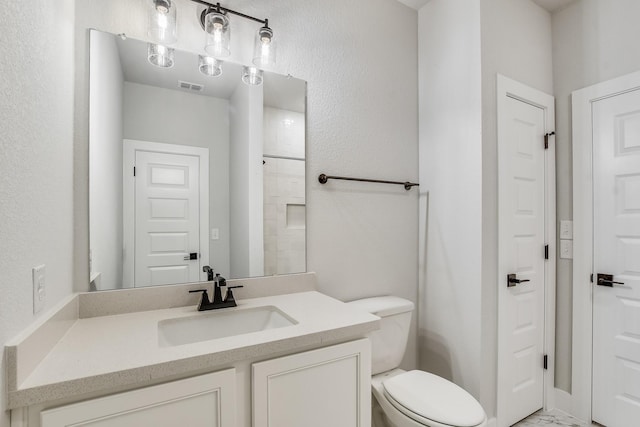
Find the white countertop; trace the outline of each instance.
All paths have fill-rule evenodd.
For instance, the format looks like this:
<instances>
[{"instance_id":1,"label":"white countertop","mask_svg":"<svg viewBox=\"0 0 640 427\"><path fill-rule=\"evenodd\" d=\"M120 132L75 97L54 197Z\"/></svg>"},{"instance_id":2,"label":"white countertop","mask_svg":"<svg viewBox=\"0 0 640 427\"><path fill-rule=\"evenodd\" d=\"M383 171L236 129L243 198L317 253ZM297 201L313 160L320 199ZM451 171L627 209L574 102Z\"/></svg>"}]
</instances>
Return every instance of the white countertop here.
<instances>
[{"instance_id":1,"label":"white countertop","mask_svg":"<svg viewBox=\"0 0 640 427\"><path fill-rule=\"evenodd\" d=\"M77 319L24 380L13 389L9 387L9 409L65 398L115 389L211 368L213 369L239 361L356 338L378 328L378 318L318 292L312 291L242 300L238 301L238 307L223 310L241 310L253 307L269 305L276 307L297 321L296 325L171 347L161 347L158 342L158 322L166 319L198 315L196 306L181 307ZM8 369L16 369L20 364L20 356L15 356L16 362L8 365Z\"/></svg>"}]
</instances>

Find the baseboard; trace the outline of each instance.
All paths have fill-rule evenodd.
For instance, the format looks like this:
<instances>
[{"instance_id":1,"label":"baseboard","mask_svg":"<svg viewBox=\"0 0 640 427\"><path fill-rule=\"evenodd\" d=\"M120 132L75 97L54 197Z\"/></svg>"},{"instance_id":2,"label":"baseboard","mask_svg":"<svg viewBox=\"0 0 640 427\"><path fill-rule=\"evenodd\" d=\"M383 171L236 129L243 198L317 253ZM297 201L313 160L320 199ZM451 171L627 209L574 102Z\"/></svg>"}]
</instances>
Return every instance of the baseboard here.
<instances>
[{"instance_id":1,"label":"baseboard","mask_svg":"<svg viewBox=\"0 0 640 427\"><path fill-rule=\"evenodd\" d=\"M559 410L570 415L576 416L572 414L573 410L573 398L571 394L561 389L556 388L554 389L555 399L555 403L554 407Z\"/></svg>"}]
</instances>

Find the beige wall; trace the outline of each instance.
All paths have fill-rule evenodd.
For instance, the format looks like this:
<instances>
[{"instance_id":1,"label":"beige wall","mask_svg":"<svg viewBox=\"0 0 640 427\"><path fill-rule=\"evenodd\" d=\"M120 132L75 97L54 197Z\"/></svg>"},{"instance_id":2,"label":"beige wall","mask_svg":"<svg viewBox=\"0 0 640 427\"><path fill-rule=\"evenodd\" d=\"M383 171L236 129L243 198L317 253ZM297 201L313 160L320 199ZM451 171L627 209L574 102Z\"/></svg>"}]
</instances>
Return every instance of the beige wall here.
<instances>
[{"instance_id":1,"label":"beige wall","mask_svg":"<svg viewBox=\"0 0 640 427\"><path fill-rule=\"evenodd\" d=\"M419 11L420 133L419 141L420 177L420 227L419 352L420 368L450 379L478 398L485 386L481 381L481 324L482 198L482 170L480 0L432 0Z\"/></svg>"}]
</instances>

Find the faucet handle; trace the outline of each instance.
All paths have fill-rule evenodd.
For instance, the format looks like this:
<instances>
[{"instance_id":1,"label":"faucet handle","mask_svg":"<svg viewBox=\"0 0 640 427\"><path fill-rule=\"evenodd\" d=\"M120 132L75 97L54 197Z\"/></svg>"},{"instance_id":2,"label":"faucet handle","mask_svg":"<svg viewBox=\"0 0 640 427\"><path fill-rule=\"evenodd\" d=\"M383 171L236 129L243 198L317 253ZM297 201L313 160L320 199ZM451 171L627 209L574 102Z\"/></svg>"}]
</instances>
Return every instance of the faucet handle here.
<instances>
[{"instance_id":1,"label":"faucet handle","mask_svg":"<svg viewBox=\"0 0 640 427\"><path fill-rule=\"evenodd\" d=\"M216 273L216 275L214 279L215 285L220 287L225 286L226 286L226 279L223 277L218 273Z\"/></svg>"},{"instance_id":2,"label":"faucet handle","mask_svg":"<svg viewBox=\"0 0 640 427\"><path fill-rule=\"evenodd\" d=\"M210 304L210 302L207 290L205 289L199 289L197 290L190 290L189 293L196 293L201 292L202 294L202 296L201 300L199 304L199 308L204 304Z\"/></svg>"},{"instance_id":3,"label":"faucet handle","mask_svg":"<svg viewBox=\"0 0 640 427\"><path fill-rule=\"evenodd\" d=\"M227 289L227 291L224 302L226 303L227 302L231 303L232 301L235 305L235 299L232 290L236 288L241 288L244 286L242 285L239 285L235 286L229 286Z\"/></svg>"}]
</instances>

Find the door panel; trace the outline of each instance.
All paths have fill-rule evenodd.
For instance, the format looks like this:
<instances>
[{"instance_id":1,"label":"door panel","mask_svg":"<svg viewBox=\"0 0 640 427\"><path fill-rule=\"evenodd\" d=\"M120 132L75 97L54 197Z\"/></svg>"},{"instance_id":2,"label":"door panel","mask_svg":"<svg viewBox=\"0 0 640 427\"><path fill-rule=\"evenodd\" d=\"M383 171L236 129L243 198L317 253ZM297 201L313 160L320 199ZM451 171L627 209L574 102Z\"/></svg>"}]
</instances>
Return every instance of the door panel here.
<instances>
[{"instance_id":1,"label":"door panel","mask_svg":"<svg viewBox=\"0 0 640 427\"><path fill-rule=\"evenodd\" d=\"M612 274L615 281L625 284L611 286L594 286L593 313L593 372L592 419L609 427L622 427L632 425L634 420L640 419L640 91L632 91L597 101L592 104L593 126L594 256L594 268L596 273Z\"/></svg>"},{"instance_id":2,"label":"door panel","mask_svg":"<svg viewBox=\"0 0 640 427\"><path fill-rule=\"evenodd\" d=\"M499 406L499 425L504 426L511 425L543 407L544 395L543 379L545 276L544 248L545 244L545 155L544 151L545 111L541 108L505 95L499 119L499 264L499 364L498 368ZM508 287L507 274L514 274L521 283L513 283Z\"/></svg>"},{"instance_id":3,"label":"door panel","mask_svg":"<svg viewBox=\"0 0 640 427\"><path fill-rule=\"evenodd\" d=\"M136 151L135 158L136 169L135 190L135 287L199 281L199 260L184 259L191 253L199 253L200 226L199 185L199 159L195 156L144 151Z\"/></svg>"}]
</instances>

